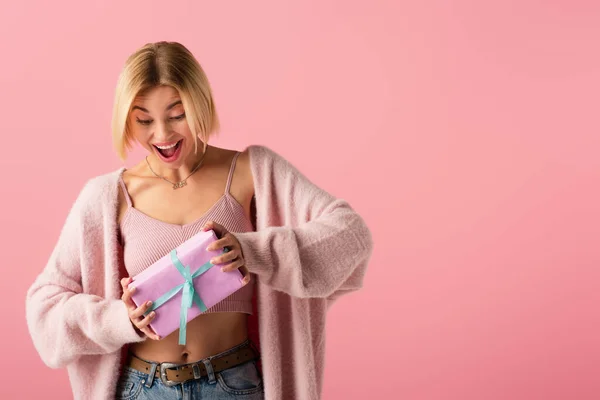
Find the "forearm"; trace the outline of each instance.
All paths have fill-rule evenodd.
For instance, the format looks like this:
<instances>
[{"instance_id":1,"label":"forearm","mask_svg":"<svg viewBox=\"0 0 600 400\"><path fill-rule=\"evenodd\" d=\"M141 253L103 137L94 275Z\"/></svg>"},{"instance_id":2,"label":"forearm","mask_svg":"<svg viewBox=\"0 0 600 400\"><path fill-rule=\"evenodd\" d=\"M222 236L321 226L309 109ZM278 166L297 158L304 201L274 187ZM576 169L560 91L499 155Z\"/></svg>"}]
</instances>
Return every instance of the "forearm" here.
<instances>
[{"instance_id":1,"label":"forearm","mask_svg":"<svg viewBox=\"0 0 600 400\"><path fill-rule=\"evenodd\" d=\"M276 289L297 297L330 297L337 289L356 290L362 285L363 271L356 271L357 267L365 266L372 250L372 241L371 234L363 219L343 200L336 200L330 204L321 216L294 228L282 227L269 227L256 232L235 233L241 244L243 255L249 271L257 275L266 284Z\"/></svg>"},{"instance_id":2,"label":"forearm","mask_svg":"<svg viewBox=\"0 0 600 400\"><path fill-rule=\"evenodd\" d=\"M125 305L120 299L106 299L94 295L69 291L64 287L45 282L41 283L39 278L27 293L26 308L26 317L29 330L35 347L45 364L53 368L59 368L68 364L82 355L97 354L107 354L118 350L127 343L140 341L144 340L144 336L138 333L130 322Z\"/></svg>"}]
</instances>

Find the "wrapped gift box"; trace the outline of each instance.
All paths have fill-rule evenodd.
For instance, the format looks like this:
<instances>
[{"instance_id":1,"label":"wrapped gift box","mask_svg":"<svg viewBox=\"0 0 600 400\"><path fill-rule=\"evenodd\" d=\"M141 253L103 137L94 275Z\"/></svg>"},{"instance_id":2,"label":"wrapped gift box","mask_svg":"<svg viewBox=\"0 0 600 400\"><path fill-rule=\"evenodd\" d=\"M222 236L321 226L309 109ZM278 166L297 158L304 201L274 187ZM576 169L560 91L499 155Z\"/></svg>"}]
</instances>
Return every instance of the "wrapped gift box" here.
<instances>
[{"instance_id":1,"label":"wrapped gift box","mask_svg":"<svg viewBox=\"0 0 600 400\"><path fill-rule=\"evenodd\" d=\"M185 344L186 340L185 324L207 310L242 287L242 274L238 269L224 273L220 270L223 265L213 265L209 263L213 257L223 254L226 250L207 251L205 247L218 239L213 230L199 232L143 271L134 277L129 287L137 287L132 296L134 303L138 306L149 300L154 302L150 311L155 310L156 316L149 326L162 338L180 328L179 344Z\"/></svg>"}]
</instances>

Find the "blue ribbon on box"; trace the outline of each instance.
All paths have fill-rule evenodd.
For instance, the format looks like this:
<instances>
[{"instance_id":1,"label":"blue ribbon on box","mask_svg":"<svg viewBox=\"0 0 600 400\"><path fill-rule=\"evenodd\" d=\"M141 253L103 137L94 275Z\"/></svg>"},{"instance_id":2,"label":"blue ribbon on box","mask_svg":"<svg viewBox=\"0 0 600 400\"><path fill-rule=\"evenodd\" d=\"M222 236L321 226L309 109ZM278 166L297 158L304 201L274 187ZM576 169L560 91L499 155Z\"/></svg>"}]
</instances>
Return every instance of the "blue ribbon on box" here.
<instances>
[{"instance_id":1,"label":"blue ribbon on box","mask_svg":"<svg viewBox=\"0 0 600 400\"><path fill-rule=\"evenodd\" d=\"M209 270L213 265L210 261L204 264L196 271L192 274L189 266L184 266L177 256L177 251L174 249L169 253L173 264L184 278L185 282L175 287L154 301L152 307L146 311L145 315L157 309L168 301L183 289L180 312L179 345L185 345L186 341L186 335L187 317L189 309L194 302L202 312L206 312L207 308L195 289L193 283L193 279L200 276ZM227 247L222 252L228 252Z\"/></svg>"}]
</instances>

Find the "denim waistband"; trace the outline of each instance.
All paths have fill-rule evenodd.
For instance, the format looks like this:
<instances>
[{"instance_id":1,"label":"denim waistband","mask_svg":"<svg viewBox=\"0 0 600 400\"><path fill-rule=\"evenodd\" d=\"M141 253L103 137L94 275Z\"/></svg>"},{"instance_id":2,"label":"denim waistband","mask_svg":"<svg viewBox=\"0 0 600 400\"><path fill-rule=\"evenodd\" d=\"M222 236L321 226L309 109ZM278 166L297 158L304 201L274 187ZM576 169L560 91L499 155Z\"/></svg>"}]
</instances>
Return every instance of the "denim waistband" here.
<instances>
[{"instance_id":1,"label":"denim waistband","mask_svg":"<svg viewBox=\"0 0 600 400\"><path fill-rule=\"evenodd\" d=\"M226 350L199 360L180 364L165 362L160 362L149 360L139 357L131 352L129 352L129 356L134 357L151 365L150 369L146 375L145 373L145 386L150 387L153 383L155 377L155 373L159 373L160 378L163 383L167 384L166 375L163 378L163 366L169 366L166 368L177 368L184 367L191 364L194 371L194 375L199 372L197 364L204 364L208 375L209 382L214 383L216 379L211 360L225 356L238 350L244 347L249 346L253 348L260 359L260 353L258 349L249 338L238 344ZM127 366L127 363L123 366L132 372L135 371L144 374L143 372L135 370Z\"/></svg>"}]
</instances>

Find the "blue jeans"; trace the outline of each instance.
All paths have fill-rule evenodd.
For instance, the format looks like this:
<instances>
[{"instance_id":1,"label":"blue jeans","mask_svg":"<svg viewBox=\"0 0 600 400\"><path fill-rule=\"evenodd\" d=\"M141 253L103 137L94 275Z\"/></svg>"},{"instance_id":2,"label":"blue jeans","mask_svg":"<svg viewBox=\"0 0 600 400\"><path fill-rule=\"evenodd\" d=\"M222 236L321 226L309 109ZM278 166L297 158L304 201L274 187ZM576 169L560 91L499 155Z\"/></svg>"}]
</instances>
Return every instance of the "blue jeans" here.
<instances>
[{"instance_id":1,"label":"blue jeans","mask_svg":"<svg viewBox=\"0 0 600 400\"><path fill-rule=\"evenodd\" d=\"M230 399L263 400L264 396L263 380L255 361L249 361L216 373L209 373L209 377L203 377L172 386L165 385L160 379L126 366L124 367L117 385L116 399L121 400L193 400L197 399L210 400ZM212 357L226 354L240 347L236 346L219 354Z\"/></svg>"}]
</instances>

